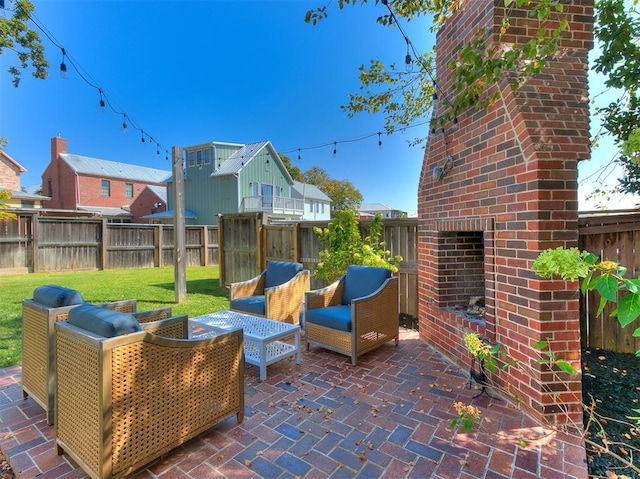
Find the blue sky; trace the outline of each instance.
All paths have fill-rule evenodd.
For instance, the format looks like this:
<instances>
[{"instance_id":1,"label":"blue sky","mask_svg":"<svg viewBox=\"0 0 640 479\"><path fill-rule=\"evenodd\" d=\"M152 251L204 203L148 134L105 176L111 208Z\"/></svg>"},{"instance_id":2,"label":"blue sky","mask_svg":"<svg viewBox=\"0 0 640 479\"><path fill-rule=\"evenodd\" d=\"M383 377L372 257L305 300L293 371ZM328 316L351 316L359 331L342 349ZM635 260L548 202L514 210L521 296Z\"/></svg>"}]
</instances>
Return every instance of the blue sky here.
<instances>
[{"instance_id":1,"label":"blue sky","mask_svg":"<svg viewBox=\"0 0 640 479\"><path fill-rule=\"evenodd\" d=\"M340 108L359 87L358 67L373 58L402 65L407 46L398 30L376 24L376 16L385 13L383 5L352 6L340 11L334 1L329 7L330 17L315 26L304 23L305 11L323 4L323 0L211 1L174 1L34 0L35 17L82 70L84 76L102 89L117 111L122 111L165 149L214 141L245 143L270 140L279 152L287 154L303 171L317 165L325 169L331 177L350 180L363 194L365 202L380 202L402 210L415 211L423 151L420 146L410 147L408 141L427 135L427 124L383 138L379 149L377 131L383 131L383 117L364 113L349 120ZM101 114L98 91L85 83L67 61L68 75L65 81L58 75L62 51L41 34L51 66L49 77L42 82L25 73L19 88L13 88L4 57L0 57L0 135L10 140L5 151L29 171L21 175L22 186L40 185L42 172L50 160L50 138L59 135L67 140L70 153L170 170L164 152L158 158L155 144L142 146L141 133L130 127L125 135L122 131L123 117L107 109ZM432 38L427 20L414 20L403 26L416 47L423 51L431 47ZM371 134L375 135L362 141L348 141ZM335 157L333 142L338 142ZM328 143L327 147L309 148ZM302 148L300 162L297 149Z\"/></svg>"}]
</instances>

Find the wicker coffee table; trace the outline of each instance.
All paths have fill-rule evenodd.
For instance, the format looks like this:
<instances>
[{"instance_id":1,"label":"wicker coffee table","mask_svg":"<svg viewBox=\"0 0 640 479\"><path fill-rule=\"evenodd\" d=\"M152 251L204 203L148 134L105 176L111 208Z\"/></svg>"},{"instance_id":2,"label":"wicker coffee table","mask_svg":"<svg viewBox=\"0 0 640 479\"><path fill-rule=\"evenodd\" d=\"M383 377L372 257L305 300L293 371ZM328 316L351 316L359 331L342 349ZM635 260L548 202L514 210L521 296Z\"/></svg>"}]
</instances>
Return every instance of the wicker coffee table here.
<instances>
[{"instance_id":1,"label":"wicker coffee table","mask_svg":"<svg viewBox=\"0 0 640 479\"><path fill-rule=\"evenodd\" d=\"M213 336L221 331L234 329L239 327L243 328L245 361L259 367L259 376L261 381L267 378L267 366L295 354L295 364L300 364L300 326L241 313L229 311L220 311L200 316L189 319L191 336L195 339ZM293 344L281 341L289 338L294 338Z\"/></svg>"}]
</instances>

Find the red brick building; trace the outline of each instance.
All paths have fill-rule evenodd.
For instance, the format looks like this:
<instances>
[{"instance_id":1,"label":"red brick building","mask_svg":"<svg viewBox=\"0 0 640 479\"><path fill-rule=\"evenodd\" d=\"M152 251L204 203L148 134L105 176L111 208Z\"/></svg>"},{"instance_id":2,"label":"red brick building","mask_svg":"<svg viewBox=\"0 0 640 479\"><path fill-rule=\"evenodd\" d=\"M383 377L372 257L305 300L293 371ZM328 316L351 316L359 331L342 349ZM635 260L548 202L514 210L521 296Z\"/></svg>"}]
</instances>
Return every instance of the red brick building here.
<instances>
[{"instance_id":1,"label":"red brick building","mask_svg":"<svg viewBox=\"0 0 640 479\"><path fill-rule=\"evenodd\" d=\"M533 343L549 339L554 353L580 368L579 296L576 282L541 280L530 269L539 253L548 248L578 246L577 162L590 158L590 149L587 54L593 43L593 1L565 2L562 14L570 23L570 31L561 39L559 51L542 73L528 80L517 92L512 89L507 75L499 85L499 100L485 110L459 111L456 120L434 129L428 137L418 193L419 225L418 263L420 336L463 364L470 364L463 342L464 331L476 331L493 343L500 343L507 353L529 369L528 373L512 368L507 372L496 371L491 376L520 398L522 407L551 422L582 422L581 375L570 376L535 362L541 356ZM498 51L505 44L527 42L539 29L538 21L517 8L506 11L503 2L471 0L438 32L437 86L452 96L450 63L465 40L470 42L478 28L488 28L487 42ZM456 307L467 305L471 298L483 297L486 307L485 317L472 319L458 313ZM440 98L434 109L434 119L443 116L449 106ZM500 40L499 34L505 15L510 17L510 32Z\"/></svg>"},{"instance_id":2,"label":"red brick building","mask_svg":"<svg viewBox=\"0 0 640 479\"><path fill-rule=\"evenodd\" d=\"M52 199L43 203L44 208L54 209L91 211L98 215L109 217L112 221L131 222L149 222L141 218L152 212L151 208L137 208L132 205L147 186L166 188L163 181L171 175L169 171L98 159L67 153L67 140L54 137L51 141L51 161L42 175L42 193ZM155 212L164 211L156 205ZM163 202L162 208L166 208L166 202ZM154 204L161 201L155 199ZM134 211L140 212L139 217Z\"/></svg>"}]
</instances>

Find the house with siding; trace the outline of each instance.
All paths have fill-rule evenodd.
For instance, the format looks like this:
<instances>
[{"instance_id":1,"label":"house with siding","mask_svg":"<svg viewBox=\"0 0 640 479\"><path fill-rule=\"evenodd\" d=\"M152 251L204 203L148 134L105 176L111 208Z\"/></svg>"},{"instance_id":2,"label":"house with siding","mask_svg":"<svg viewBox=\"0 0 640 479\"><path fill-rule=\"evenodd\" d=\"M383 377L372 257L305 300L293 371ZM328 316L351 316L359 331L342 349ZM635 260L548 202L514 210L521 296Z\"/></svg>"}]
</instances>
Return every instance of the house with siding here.
<instances>
[{"instance_id":1,"label":"house with siding","mask_svg":"<svg viewBox=\"0 0 640 479\"><path fill-rule=\"evenodd\" d=\"M50 198L42 204L44 208L52 209L82 211L109 218L111 222L148 222L131 210L134 200L149 186L164 188L164 181L171 175L168 171L67 153L67 140L58 137L51 140L51 161L42 175L42 192ZM152 207L146 207L144 214L152 212ZM161 199L155 199L154 204L161 201L166 205Z\"/></svg>"},{"instance_id":2,"label":"house with siding","mask_svg":"<svg viewBox=\"0 0 640 479\"><path fill-rule=\"evenodd\" d=\"M407 217L407 212L400 210L398 210L381 203L370 203L366 204L363 204L360 206L358 216L363 219L374 217L379 213L384 218L401 218Z\"/></svg>"},{"instance_id":3,"label":"house with siding","mask_svg":"<svg viewBox=\"0 0 640 479\"><path fill-rule=\"evenodd\" d=\"M0 149L0 190L6 190L10 192L10 199L5 203L10 210L22 209L41 209L43 201L50 198L41 195L22 191L20 179L20 174L28 171L4 151Z\"/></svg>"},{"instance_id":4,"label":"house with siding","mask_svg":"<svg viewBox=\"0 0 640 479\"><path fill-rule=\"evenodd\" d=\"M310 185L299 184L293 180L270 141L257 142L259 143L245 144L214 142L200 144L183 148L185 156L184 183L185 214L187 223L209 224L216 225L218 221L218 215L248 212L262 212L274 219L301 220L305 219L305 201L322 201L323 209L329 214L330 199ZM167 182L169 210L164 214L149 215L146 217L155 222L171 222L174 184L172 177Z\"/></svg>"},{"instance_id":5,"label":"house with siding","mask_svg":"<svg viewBox=\"0 0 640 479\"><path fill-rule=\"evenodd\" d=\"M328 221L330 218L331 199L316 186L314 185L294 180L292 185L293 197L302 199L304 203L304 210L302 219L312 221Z\"/></svg>"}]
</instances>

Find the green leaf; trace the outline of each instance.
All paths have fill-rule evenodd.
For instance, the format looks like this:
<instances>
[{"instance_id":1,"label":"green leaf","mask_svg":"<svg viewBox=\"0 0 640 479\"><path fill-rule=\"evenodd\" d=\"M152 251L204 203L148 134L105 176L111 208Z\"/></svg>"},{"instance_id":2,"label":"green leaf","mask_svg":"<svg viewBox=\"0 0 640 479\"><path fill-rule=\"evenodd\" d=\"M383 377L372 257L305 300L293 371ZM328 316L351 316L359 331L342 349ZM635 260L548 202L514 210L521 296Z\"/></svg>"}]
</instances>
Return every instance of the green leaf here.
<instances>
[{"instance_id":1,"label":"green leaf","mask_svg":"<svg viewBox=\"0 0 640 479\"><path fill-rule=\"evenodd\" d=\"M596 313L596 316L600 315L602 312L604 308L607 303L607 300L603 297L601 297L598 309Z\"/></svg>"},{"instance_id":2,"label":"green leaf","mask_svg":"<svg viewBox=\"0 0 640 479\"><path fill-rule=\"evenodd\" d=\"M539 350L546 349L548 345L547 341L536 341L533 346L534 348Z\"/></svg>"},{"instance_id":3,"label":"green leaf","mask_svg":"<svg viewBox=\"0 0 640 479\"><path fill-rule=\"evenodd\" d=\"M619 322L623 328L635 320L640 314L640 296L635 294L628 294L621 298L615 311Z\"/></svg>"},{"instance_id":4,"label":"green leaf","mask_svg":"<svg viewBox=\"0 0 640 479\"><path fill-rule=\"evenodd\" d=\"M468 433L472 431L474 425L473 420L469 419L466 419L463 423L463 428L466 433Z\"/></svg>"},{"instance_id":5,"label":"green leaf","mask_svg":"<svg viewBox=\"0 0 640 479\"><path fill-rule=\"evenodd\" d=\"M559 369L566 373L573 375L577 374L578 372L569 362L562 360L558 360L556 363Z\"/></svg>"},{"instance_id":6,"label":"green leaf","mask_svg":"<svg viewBox=\"0 0 640 479\"><path fill-rule=\"evenodd\" d=\"M640 337L640 327L638 328L633 332L633 336L636 337Z\"/></svg>"},{"instance_id":7,"label":"green leaf","mask_svg":"<svg viewBox=\"0 0 640 479\"><path fill-rule=\"evenodd\" d=\"M616 278L612 276L604 274L595 279L597 285L597 289L601 297L613 302L617 301L618 282Z\"/></svg>"}]
</instances>

